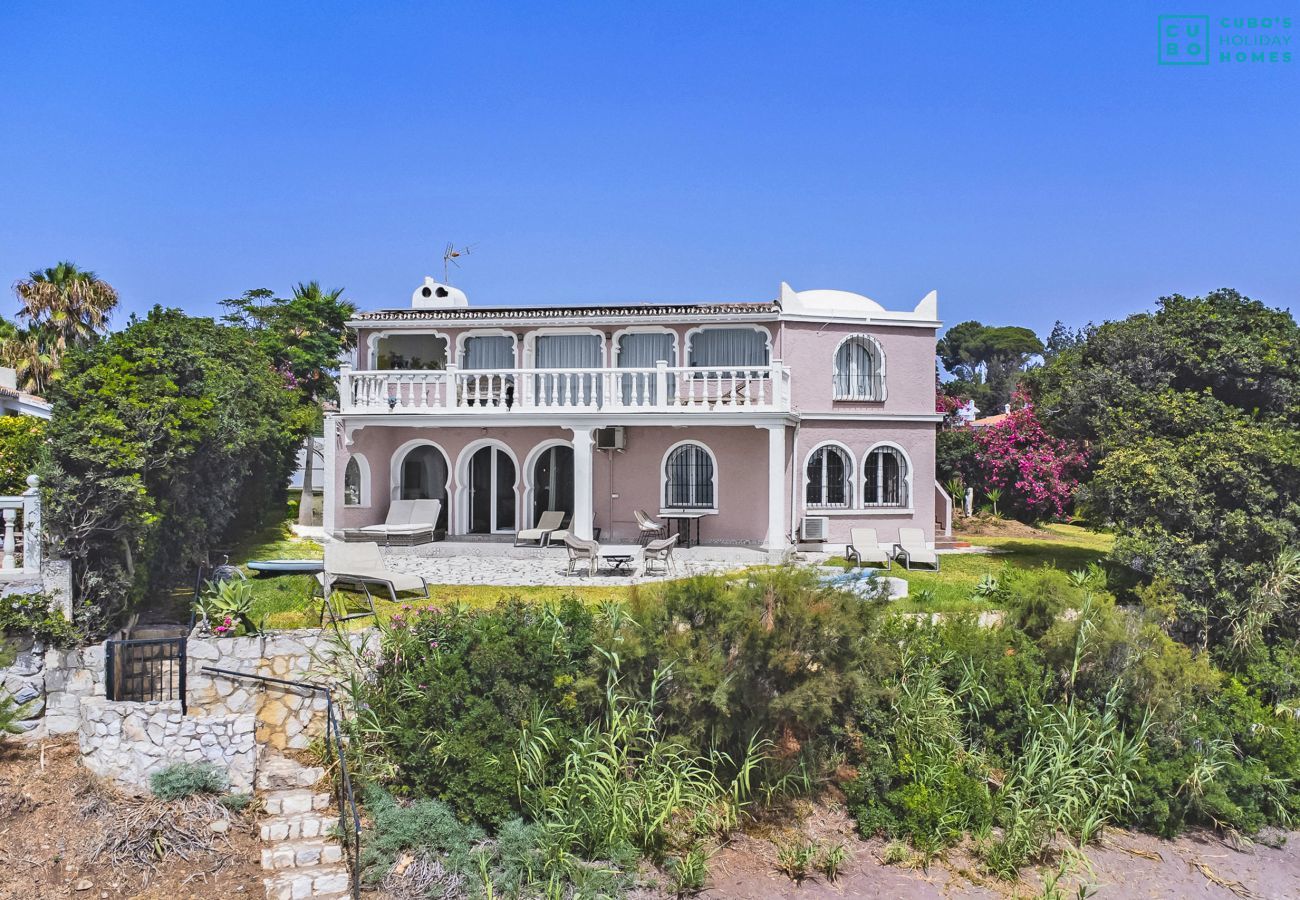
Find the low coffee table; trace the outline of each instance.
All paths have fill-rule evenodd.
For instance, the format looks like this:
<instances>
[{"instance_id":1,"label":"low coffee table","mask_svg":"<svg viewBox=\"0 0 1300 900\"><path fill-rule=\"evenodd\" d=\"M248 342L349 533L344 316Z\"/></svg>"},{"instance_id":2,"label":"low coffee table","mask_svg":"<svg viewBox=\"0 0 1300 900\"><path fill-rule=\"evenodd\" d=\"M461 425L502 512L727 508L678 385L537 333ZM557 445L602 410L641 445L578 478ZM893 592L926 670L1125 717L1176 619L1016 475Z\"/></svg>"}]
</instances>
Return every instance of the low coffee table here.
<instances>
[{"instance_id":1,"label":"low coffee table","mask_svg":"<svg viewBox=\"0 0 1300 900\"><path fill-rule=\"evenodd\" d=\"M629 575L633 574L635 570L633 563L641 549L638 545L612 545L601 548L600 558L602 563L607 565L617 573Z\"/></svg>"}]
</instances>

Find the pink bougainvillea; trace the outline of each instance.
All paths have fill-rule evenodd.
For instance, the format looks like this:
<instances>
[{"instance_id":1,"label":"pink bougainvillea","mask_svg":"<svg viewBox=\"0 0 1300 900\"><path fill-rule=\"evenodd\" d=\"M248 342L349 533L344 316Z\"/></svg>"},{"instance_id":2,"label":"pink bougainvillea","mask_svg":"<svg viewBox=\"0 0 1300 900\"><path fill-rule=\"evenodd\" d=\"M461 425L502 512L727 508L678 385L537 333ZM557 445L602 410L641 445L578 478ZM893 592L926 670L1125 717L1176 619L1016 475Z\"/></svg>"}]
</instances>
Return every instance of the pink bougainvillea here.
<instances>
[{"instance_id":1,"label":"pink bougainvillea","mask_svg":"<svg viewBox=\"0 0 1300 900\"><path fill-rule=\"evenodd\" d=\"M977 462L987 489L1000 489L1003 493L1003 504L1033 520L1064 517L1079 486L1079 478L1086 464L1085 453L1076 445L1049 435L1036 417L1031 400L1025 392L1017 391L1008 414L998 422L976 431Z\"/></svg>"}]
</instances>

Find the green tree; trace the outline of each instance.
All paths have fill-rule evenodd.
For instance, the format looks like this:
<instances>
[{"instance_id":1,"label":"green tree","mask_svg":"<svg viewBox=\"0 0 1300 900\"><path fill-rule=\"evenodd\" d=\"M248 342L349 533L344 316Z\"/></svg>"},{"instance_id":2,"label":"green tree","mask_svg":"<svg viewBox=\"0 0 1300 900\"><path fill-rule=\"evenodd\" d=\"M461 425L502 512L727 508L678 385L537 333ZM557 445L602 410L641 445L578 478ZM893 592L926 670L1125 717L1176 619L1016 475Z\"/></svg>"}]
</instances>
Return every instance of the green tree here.
<instances>
[{"instance_id":1,"label":"green tree","mask_svg":"<svg viewBox=\"0 0 1300 900\"><path fill-rule=\"evenodd\" d=\"M263 348L290 379L307 408L310 424L305 441L305 467L299 511L299 524L312 524L314 435L319 428L322 401L337 398L337 373L342 354L354 345L354 336L345 323L356 313L356 306L342 298L343 289L323 290L317 281L296 284L289 298L276 297L269 289L253 289L238 298L222 301L229 311L225 320L254 330Z\"/></svg>"},{"instance_id":2,"label":"green tree","mask_svg":"<svg viewBox=\"0 0 1300 900\"><path fill-rule=\"evenodd\" d=\"M1089 512L1121 529L1112 557L1140 581L1164 577L1179 593L1178 615L1203 643L1217 643L1234 630L1234 609L1275 571L1278 556L1300 536L1300 329L1291 315L1226 289L1201 297L1169 296L1159 300L1158 311L1100 325L1081 342L1066 346L1030 377L1041 417L1056 434L1091 441L1095 469L1086 497Z\"/></svg>"},{"instance_id":3,"label":"green tree","mask_svg":"<svg viewBox=\"0 0 1300 900\"><path fill-rule=\"evenodd\" d=\"M31 272L28 277L15 283L14 289L21 303L19 317L30 324L29 334L44 349L50 370L57 370L63 356L70 348L86 346L106 330L109 317L119 301L116 290L92 271L80 269L71 261L63 261L52 267Z\"/></svg>"},{"instance_id":4,"label":"green tree","mask_svg":"<svg viewBox=\"0 0 1300 900\"><path fill-rule=\"evenodd\" d=\"M1044 352L1044 346L1031 329L1017 326L988 326L974 320L952 325L938 343L937 352L944 366L958 380L949 392L954 396L971 396L986 413L993 413L1009 402L1019 377L1034 357Z\"/></svg>"},{"instance_id":5,"label":"green tree","mask_svg":"<svg viewBox=\"0 0 1300 900\"><path fill-rule=\"evenodd\" d=\"M202 555L258 525L282 503L295 448L303 433L294 415L299 401L252 332L156 306L145 318L89 348L67 355L64 378L55 384L53 417L49 424L50 457L44 472L48 527L74 565L80 618L90 633L103 633L132 605L188 579Z\"/></svg>"}]
</instances>

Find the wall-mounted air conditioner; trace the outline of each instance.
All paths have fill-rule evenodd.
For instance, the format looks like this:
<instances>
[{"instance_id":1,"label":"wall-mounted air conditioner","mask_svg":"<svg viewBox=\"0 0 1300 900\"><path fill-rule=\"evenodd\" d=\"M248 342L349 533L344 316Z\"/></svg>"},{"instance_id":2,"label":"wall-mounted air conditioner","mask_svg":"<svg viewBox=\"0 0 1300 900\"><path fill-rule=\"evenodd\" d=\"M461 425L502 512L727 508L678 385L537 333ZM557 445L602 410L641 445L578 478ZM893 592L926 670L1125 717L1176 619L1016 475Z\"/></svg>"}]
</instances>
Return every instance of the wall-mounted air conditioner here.
<instances>
[{"instance_id":1,"label":"wall-mounted air conditioner","mask_svg":"<svg viewBox=\"0 0 1300 900\"><path fill-rule=\"evenodd\" d=\"M829 518L824 517L805 517L801 524L801 538L806 541L826 541L829 530Z\"/></svg>"},{"instance_id":2,"label":"wall-mounted air conditioner","mask_svg":"<svg viewBox=\"0 0 1300 900\"><path fill-rule=\"evenodd\" d=\"M625 449L625 435L623 426L612 426L597 429L595 442L597 450L621 451Z\"/></svg>"}]
</instances>

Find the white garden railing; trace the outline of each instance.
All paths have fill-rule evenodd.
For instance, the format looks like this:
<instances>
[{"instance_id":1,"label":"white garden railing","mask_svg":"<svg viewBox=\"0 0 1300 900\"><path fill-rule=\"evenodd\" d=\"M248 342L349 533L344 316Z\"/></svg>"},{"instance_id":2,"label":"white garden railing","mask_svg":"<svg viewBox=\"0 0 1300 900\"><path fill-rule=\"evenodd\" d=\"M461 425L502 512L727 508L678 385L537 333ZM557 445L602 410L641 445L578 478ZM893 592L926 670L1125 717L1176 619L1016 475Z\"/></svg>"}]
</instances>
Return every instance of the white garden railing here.
<instances>
[{"instance_id":1,"label":"white garden railing","mask_svg":"<svg viewBox=\"0 0 1300 900\"><path fill-rule=\"evenodd\" d=\"M501 414L506 412L641 411L662 412L789 411L789 369L778 362L768 366L740 367L672 367L662 364L649 368L467 370L449 365L446 370L394 370L354 371L344 366L339 383L342 413L372 412Z\"/></svg>"},{"instance_id":2,"label":"white garden railing","mask_svg":"<svg viewBox=\"0 0 1300 900\"><path fill-rule=\"evenodd\" d=\"M29 487L23 494L16 496L0 496L0 519L3 523L3 542L0 551L0 576L21 574L36 575L40 574L42 535L38 479L34 474L27 479Z\"/></svg>"}]
</instances>

